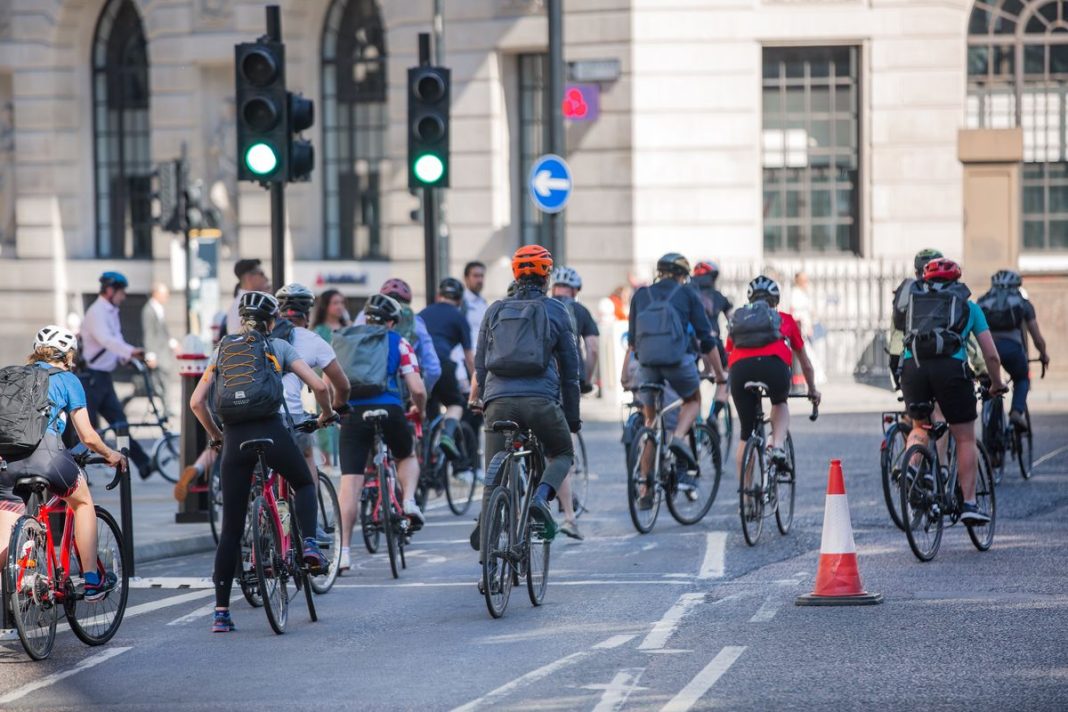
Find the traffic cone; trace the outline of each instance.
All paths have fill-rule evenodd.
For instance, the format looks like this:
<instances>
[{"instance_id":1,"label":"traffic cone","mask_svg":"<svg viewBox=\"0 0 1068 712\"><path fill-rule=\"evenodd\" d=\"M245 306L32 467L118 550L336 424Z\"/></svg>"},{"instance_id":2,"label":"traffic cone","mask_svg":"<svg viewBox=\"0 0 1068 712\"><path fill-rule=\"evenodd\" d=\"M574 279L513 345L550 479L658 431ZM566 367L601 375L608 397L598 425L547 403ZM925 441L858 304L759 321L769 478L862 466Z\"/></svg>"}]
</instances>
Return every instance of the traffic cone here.
<instances>
[{"instance_id":1,"label":"traffic cone","mask_svg":"<svg viewBox=\"0 0 1068 712\"><path fill-rule=\"evenodd\" d=\"M815 587L812 593L800 596L796 600L796 605L869 605L882 603L882 595L865 592L860 577L840 459L831 460L822 534L821 550Z\"/></svg>"}]
</instances>

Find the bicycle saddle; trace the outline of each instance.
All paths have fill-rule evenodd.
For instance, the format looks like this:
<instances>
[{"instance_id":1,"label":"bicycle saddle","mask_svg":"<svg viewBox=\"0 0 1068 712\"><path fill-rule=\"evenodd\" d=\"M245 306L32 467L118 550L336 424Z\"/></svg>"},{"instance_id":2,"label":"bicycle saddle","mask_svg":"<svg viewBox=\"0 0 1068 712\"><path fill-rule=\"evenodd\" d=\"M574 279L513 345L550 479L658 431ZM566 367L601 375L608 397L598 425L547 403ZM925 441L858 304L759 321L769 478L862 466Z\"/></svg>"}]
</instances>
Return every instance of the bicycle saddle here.
<instances>
[{"instance_id":1,"label":"bicycle saddle","mask_svg":"<svg viewBox=\"0 0 1068 712\"><path fill-rule=\"evenodd\" d=\"M36 475L21 475L16 478L14 485L15 491L41 491L47 489L50 485L49 480L42 476Z\"/></svg>"},{"instance_id":2,"label":"bicycle saddle","mask_svg":"<svg viewBox=\"0 0 1068 712\"><path fill-rule=\"evenodd\" d=\"M745 383L744 387L746 391L755 392L768 391L768 387L766 383L758 381L750 381Z\"/></svg>"},{"instance_id":3,"label":"bicycle saddle","mask_svg":"<svg viewBox=\"0 0 1068 712\"><path fill-rule=\"evenodd\" d=\"M508 432L513 431L518 431L521 427L513 421L507 420L503 420L501 421L495 421L491 426L491 430L496 433Z\"/></svg>"},{"instance_id":4,"label":"bicycle saddle","mask_svg":"<svg viewBox=\"0 0 1068 712\"><path fill-rule=\"evenodd\" d=\"M377 409L375 410L365 412L362 417L365 422L378 421L388 419L389 415L387 411L382 409Z\"/></svg>"},{"instance_id":5,"label":"bicycle saddle","mask_svg":"<svg viewBox=\"0 0 1068 712\"><path fill-rule=\"evenodd\" d=\"M929 419L934 410L934 404L930 402L924 403L912 403L908 404L908 411L911 417L916 419L925 420Z\"/></svg>"},{"instance_id":6,"label":"bicycle saddle","mask_svg":"<svg viewBox=\"0 0 1068 712\"><path fill-rule=\"evenodd\" d=\"M655 391L659 391L663 392L665 389L665 385L658 383L643 383L638 386L639 390Z\"/></svg>"},{"instance_id":7,"label":"bicycle saddle","mask_svg":"<svg viewBox=\"0 0 1068 712\"><path fill-rule=\"evenodd\" d=\"M241 443L240 448L241 451L245 451L250 449L255 450L258 452L266 450L273 445L273 439L269 438L259 438L245 441Z\"/></svg>"}]
</instances>

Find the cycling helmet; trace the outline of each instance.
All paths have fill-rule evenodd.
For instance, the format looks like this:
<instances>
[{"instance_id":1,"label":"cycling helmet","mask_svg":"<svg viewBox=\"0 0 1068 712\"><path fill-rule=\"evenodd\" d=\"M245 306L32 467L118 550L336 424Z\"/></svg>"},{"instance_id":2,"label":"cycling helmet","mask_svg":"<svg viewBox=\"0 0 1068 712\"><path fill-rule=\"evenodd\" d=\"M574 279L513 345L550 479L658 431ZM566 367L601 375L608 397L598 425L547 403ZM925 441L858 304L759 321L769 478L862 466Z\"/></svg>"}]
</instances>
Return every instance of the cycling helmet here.
<instances>
[{"instance_id":1,"label":"cycling helmet","mask_svg":"<svg viewBox=\"0 0 1068 712\"><path fill-rule=\"evenodd\" d=\"M371 295L364 308L364 312L368 320L374 322L398 321L402 313L402 308L399 302L392 297L382 294Z\"/></svg>"},{"instance_id":2,"label":"cycling helmet","mask_svg":"<svg viewBox=\"0 0 1068 712\"><path fill-rule=\"evenodd\" d=\"M53 347L65 355L77 347L77 339L74 333L63 327L56 325L49 325L42 328L37 334L34 341L34 348L45 347Z\"/></svg>"},{"instance_id":3,"label":"cycling helmet","mask_svg":"<svg viewBox=\"0 0 1068 712\"><path fill-rule=\"evenodd\" d=\"M380 290L380 294L392 297L396 300L403 303L410 303L413 299L410 285L403 280L397 278L393 278L386 281L382 286Z\"/></svg>"},{"instance_id":4,"label":"cycling helmet","mask_svg":"<svg viewBox=\"0 0 1068 712\"><path fill-rule=\"evenodd\" d=\"M991 279L991 283L993 287L1018 288L1022 285L1022 278L1019 273L1011 270L1000 270L993 275Z\"/></svg>"},{"instance_id":5,"label":"cycling helmet","mask_svg":"<svg viewBox=\"0 0 1068 712\"><path fill-rule=\"evenodd\" d=\"M923 273L923 279L928 282L941 283L949 283L959 280L962 274L959 264L950 259L944 258L934 258L925 265Z\"/></svg>"},{"instance_id":6,"label":"cycling helmet","mask_svg":"<svg viewBox=\"0 0 1068 712\"><path fill-rule=\"evenodd\" d=\"M279 313L279 302L273 295L263 292L252 291L242 294L239 300L239 314L241 318L262 322L275 318Z\"/></svg>"},{"instance_id":7,"label":"cycling helmet","mask_svg":"<svg viewBox=\"0 0 1068 712\"><path fill-rule=\"evenodd\" d=\"M672 252L664 255L657 261L656 269L658 273L667 273L675 275L689 275L691 271L690 265L687 259L681 254Z\"/></svg>"},{"instance_id":8,"label":"cycling helmet","mask_svg":"<svg viewBox=\"0 0 1068 712\"><path fill-rule=\"evenodd\" d=\"M464 292L464 286L457 278L448 277L439 282L438 291L439 295L451 300L462 300Z\"/></svg>"},{"instance_id":9,"label":"cycling helmet","mask_svg":"<svg viewBox=\"0 0 1068 712\"><path fill-rule=\"evenodd\" d=\"M564 266L554 268L551 275L551 282L555 285L557 284L569 287L576 290L581 290L582 286L582 280L578 273L572 268Z\"/></svg>"},{"instance_id":10,"label":"cycling helmet","mask_svg":"<svg viewBox=\"0 0 1068 712\"><path fill-rule=\"evenodd\" d=\"M114 287L118 289L126 289L129 285L127 278L121 273L113 271L107 271L102 274L99 279L101 288L110 287Z\"/></svg>"},{"instance_id":11,"label":"cycling helmet","mask_svg":"<svg viewBox=\"0 0 1068 712\"><path fill-rule=\"evenodd\" d=\"M761 299L767 302L770 306L774 307L778 305L780 300L780 288L776 281L764 275L760 275L749 283L747 290L747 299L751 303Z\"/></svg>"},{"instance_id":12,"label":"cycling helmet","mask_svg":"<svg viewBox=\"0 0 1068 712\"><path fill-rule=\"evenodd\" d=\"M715 262L707 261L701 261L696 264L693 269L693 277L711 276L713 280L717 278L719 274L719 267Z\"/></svg>"},{"instance_id":13,"label":"cycling helmet","mask_svg":"<svg viewBox=\"0 0 1068 712\"><path fill-rule=\"evenodd\" d=\"M917 278L922 277L926 264L934 259L945 256L939 250L928 248L918 251L914 258L914 267Z\"/></svg>"},{"instance_id":14,"label":"cycling helmet","mask_svg":"<svg viewBox=\"0 0 1068 712\"><path fill-rule=\"evenodd\" d=\"M528 245L520 248L514 253L512 260L512 267L513 275L516 280L526 277L533 277L548 278L553 268L553 259L551 253L545 248L539 245Z\"/></svg>"},{"instance_id":15,"label":"cycling helmet","mask_svg":"<svg viewBox=\"0 0 1068 712\"><path fill-rule=\"evenodd\" d=\"M311 312L316 298L310 289L300 283L291 283L284 286L275 293L281 312L296 312L306 316Z\"/></svg>"}]
</instances>

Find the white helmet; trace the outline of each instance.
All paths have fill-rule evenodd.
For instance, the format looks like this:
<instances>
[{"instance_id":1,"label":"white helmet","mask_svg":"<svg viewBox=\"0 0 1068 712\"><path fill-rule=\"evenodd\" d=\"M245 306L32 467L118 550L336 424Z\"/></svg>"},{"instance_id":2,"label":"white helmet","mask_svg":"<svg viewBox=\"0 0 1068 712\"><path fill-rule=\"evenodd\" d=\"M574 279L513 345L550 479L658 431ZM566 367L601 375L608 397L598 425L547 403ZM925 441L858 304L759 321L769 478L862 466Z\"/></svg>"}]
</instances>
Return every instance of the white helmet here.
<instances>
[{"instance_id":1,"label":"white helmet","mask_svg":"<svg viewBox=\"0 0 1068 712\"><path fill-rule=\"evenodd\" d=\"M45 346L55 348L64 354L71 352L77 347L77 339L74 333L63 327L56 325L48 325L40 330L37 334L34 341L34 348Z\"/></svg>"},{"instance_id":2,"label":"white helmet","mask_svg":"<svg viewBox=\"0 0 1068 712\"><path fill-rule=\"evenodd\" d=\"M767 302L770 306L775 307L778 305L780 298L780 288L776 281L764 275L760 275L749 283L747 291L747 299L751 303L759 299Z\"/></svg>"}]
</instances>

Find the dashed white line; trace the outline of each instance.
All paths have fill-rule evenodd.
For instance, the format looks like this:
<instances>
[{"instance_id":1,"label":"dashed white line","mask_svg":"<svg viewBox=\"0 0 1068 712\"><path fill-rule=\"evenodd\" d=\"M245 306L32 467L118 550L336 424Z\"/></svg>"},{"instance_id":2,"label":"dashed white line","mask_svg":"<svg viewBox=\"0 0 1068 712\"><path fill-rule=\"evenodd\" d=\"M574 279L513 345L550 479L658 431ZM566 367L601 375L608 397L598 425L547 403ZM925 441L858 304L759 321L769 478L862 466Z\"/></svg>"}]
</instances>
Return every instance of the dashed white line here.
<instances>
[{"instance_id":1,"label":"dashed white line","mask_svg":"<svg viewBox=\"0 0 1068 712\"><path fill-rule=\"evenodd\" d=\"M637 688L637 684L645 668L621 669L607 686L586 686L586 689L603 689L604 691L598 703L592 712L616 712L624 706L631 693Z\"/></svg>"},{"instance_id":2,"label":"dashed white line","mask_svg":"<svg viewBox=\"0 0 1068 712\"><path fill-rule=\"evenodd\" d=\"M697 703L742 654L746 648L742 646L727 646L720 651L705 668L700 671L683 689L662 708L660 712L687 712Z\"/></svg>"},{"instance_id":3,"label":"dashed white line","mask_svg":"<svg viewBox=\"0 0 1068 712\"><path fill-rule=\"evenodd\" d=\"M1068 445L1065 445L1041 457L1033 463L1033 468L1035 468L1064 452L1068 450Z\"/></svg>"},{"instance_id":4,"label":"dashed white line","mask_svg":"<svg viewBox=\"0 0 1068 712\"><path fill-rule=\"evenodd\" d=\"M771 621L782 606L782 602L780 598L773 593L768 595L760 607L749 620L750 623L759 623Z\"/></svg>"},{"instance_id":5,"label":"dashed white line","mask_svg":"<svg viewBox=\"0 0 1068 712\"><path fill-rule=\"evenodd\" d=\"M647 651L663 649L684 616L689 610L704 600L705 594L701 593L688 593L682 595L678 600L664 615L660 620L655 623L652 629L639 646L639 650Z\"/></svg>"},{"instance_id":6,"label":"dashed white line","mask_svg":"<svg viewBox=\"0 0 1068 712\"><path fill-rule=\"evenodd\" d=\"M621 646L632 640L636 637L636 634L624 634L611 637L593 646L594 649L613 649Z\"/></svg>"},{"instance_id":7,"label":"dashed white line","mask_svg":"<svg viewBox=\"0 0 1068 712\"><path fill-rule=\"evenodd\" d=\"M51 674L29 683L7 693L0 697L0 704L8 704L20 699L37 690L47 687L76 674L96 666L132 649L128 646L107 649L97 654L84 659L72 668Z\"/></svg>"},{"instance_id":8,"label":"dashed white line","mask_svg":"<svg viewBox=\"0 0 1068 712\"><path fill-rule=\"evenodd\" d=\"M200 620L205 620L214 611L215 605L213 602L167 623L168 626L182 625Z\"/></svg>"},{"instance_id":9,"label":"dashed white line","mask_svg":"<svg viewBox=\"0 0 1068 712\"><path fill-rule=\"evenodd\" d=\"M493 690L485 695L452 710L452 712L468 712L507 696L516 690L545 678L565 667L591 654L590 650L573 653L527 673Z\"/></svg>"},{"instance_id":10,"label":"dashed white line","mask_svg":"<svg viewBox=\"0 0 1068 712\"><path fill-rule=\"evenodd\" d=\"M698 579L720 578L724 576L725 564L725 549L727 536L727 532L709 532L707 535L705 556L698 575Z\"/></svg>"}]
</instances>

